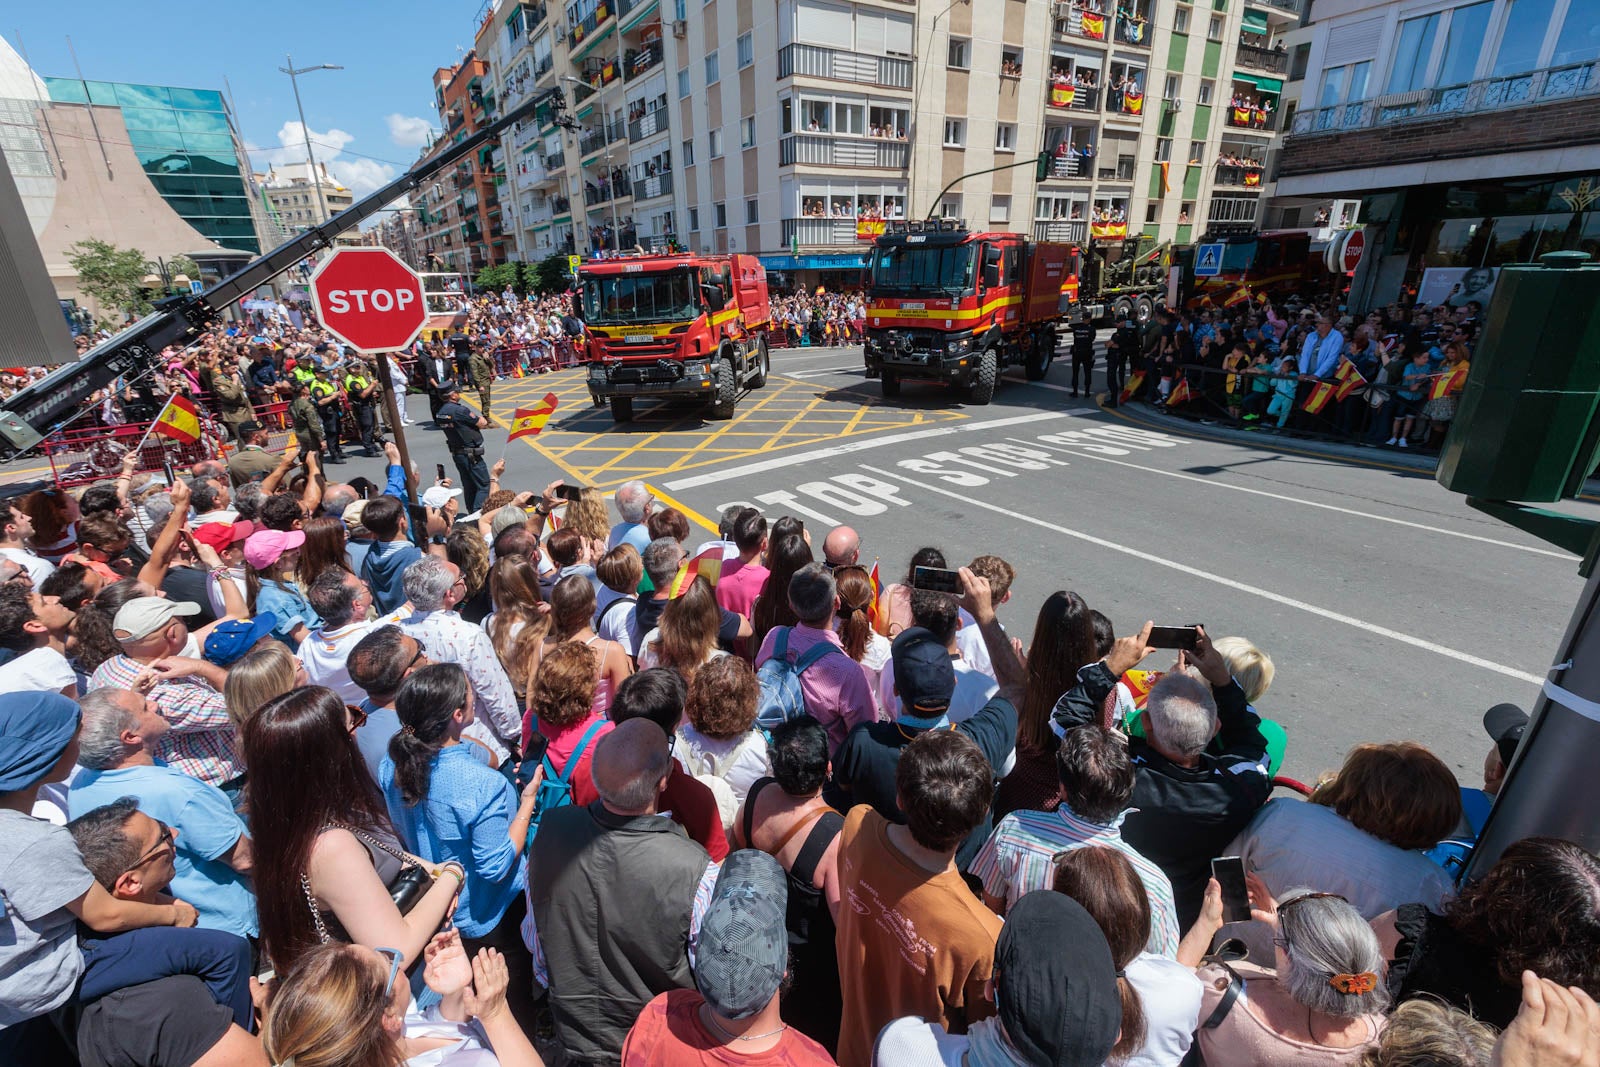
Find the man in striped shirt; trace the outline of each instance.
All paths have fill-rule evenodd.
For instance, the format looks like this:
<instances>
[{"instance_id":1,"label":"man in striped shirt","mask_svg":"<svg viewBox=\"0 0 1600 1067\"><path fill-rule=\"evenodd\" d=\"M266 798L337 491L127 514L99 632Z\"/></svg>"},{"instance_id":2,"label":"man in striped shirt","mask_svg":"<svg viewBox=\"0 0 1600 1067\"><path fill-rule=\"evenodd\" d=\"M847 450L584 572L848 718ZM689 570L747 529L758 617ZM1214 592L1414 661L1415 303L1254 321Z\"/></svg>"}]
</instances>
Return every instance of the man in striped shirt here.
<instances>
[{"instance_id":1,"label":"man in striped shirt","mask_svg":"<svg viewBox=\"0 0 1600 1067\"><path fill-rule=\"evenodd\" d=\"M1056 812L1017 811L1005 816L968 868L970 873L982 881L984 902L1002 916L1023 894L1052 886L1056 855L1078 848L1096 846L1113 848L1128 856L1146 889L1151 909L1151 931L1147 952L1174 959L1180 937L1171 884L1162 870L1123 841L1120 829L1134 785L1134 771L1124 740L1096 724L1086 724L1067 730L1056 758L1061 802Z\"/></svg>"}]
</instances>

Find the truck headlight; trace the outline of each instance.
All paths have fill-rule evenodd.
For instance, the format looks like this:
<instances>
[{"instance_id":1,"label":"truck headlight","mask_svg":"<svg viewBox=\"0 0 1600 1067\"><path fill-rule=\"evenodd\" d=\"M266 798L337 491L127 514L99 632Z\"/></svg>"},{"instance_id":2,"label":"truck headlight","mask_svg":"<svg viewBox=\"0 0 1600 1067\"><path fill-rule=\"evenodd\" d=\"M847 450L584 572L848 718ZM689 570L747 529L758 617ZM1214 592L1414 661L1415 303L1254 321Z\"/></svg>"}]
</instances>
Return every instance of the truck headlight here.
<instances>
[{"instance_id":1,"label":"truck headlight","mask_svg":"<svg viewBox=\"0 0 1600 1067\"><path fill-rule=\"evenodd\" d=\"M946 349L948 353L954 354L962 352L971 346L971 338L962 338L960 339L953 339L947 342Z\"/></svg>"}]
</instances>

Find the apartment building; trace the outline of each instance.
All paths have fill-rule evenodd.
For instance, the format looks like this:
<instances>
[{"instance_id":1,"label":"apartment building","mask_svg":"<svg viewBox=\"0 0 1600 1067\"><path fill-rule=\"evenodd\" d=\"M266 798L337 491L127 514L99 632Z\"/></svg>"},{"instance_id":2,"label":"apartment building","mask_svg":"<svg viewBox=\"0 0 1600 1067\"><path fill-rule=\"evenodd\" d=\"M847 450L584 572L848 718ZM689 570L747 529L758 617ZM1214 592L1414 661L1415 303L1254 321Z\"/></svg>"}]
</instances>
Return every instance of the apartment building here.
<instances>
[{"instance_id":1,"label":"apartment building","mask_svg":"<svg viewBox=\"0 0 1600 1067\"><path fill-rule=\"evenodd\" d=\"M287 163L272 168L266 175L252 175L253 182L261 189L269 214L287 236L292 236L309 227L323 222L351 206L354 201L353 192L333 178L322 163L314 169L307 163ZM338 245L354 245L362 243L358 233L348 232L335 240Z\"/></svg>"},{"instance_id":2,"label":"apartment building","mask_svg":"<svg viewBox=\"0 0 1600 1067\"><path fill-rule=\"evenodd\" d=\"M491 142L445 171L435 174L409 197L417 213L420 253L426 269L472 275L484 267L508 261L516 241L515 234L504 226L496 169L501 158L500 147ZM489 63L474 51L452 66L438 68L433 76L434 96L441 131L437 139L423 150L421 159L427 160L478 131L498 113L495 86L489 75Z\"/></svg>"},{"instance_id":3,"label":"apartment building","mask_svg":"<svg viewBox=\"0 0 1600 1067\"><path fill-rule=\"evenodd\" d=\"M1286 110L1287 132L1278 158L1271 223L1305 227L1319 202L1358 201L1369 247L1352 296L1367 304L1387 302L1423 280L1429 268L1448 268L1481 283L1503 264L1530 262L1553 249L1600 249L1600 41L1600 15L1593 0L1478 0L1444 5L1413 0L1316 0L1316 21L1296 34L1299 98Z\"/></svg>"},{"instance_id":4,"label":"apartment building","mask_svg":"<svg viewBox=\"0 0 1600 1067\"><path fill-rule=\"evenodd\" d=\"M1300 0L1057 0L576 0L569 4L497 0L480 13L476 45L499 108L556 90L562 100L502 139L502 224L520 258L677 244L694 250L758 253L781 284L854 283L883 220L937 214L1053 239L1112 238L1144 232L1183 243L1213 220L1256 222L1269 144L1278 122L1287 58L1282 35L1300 22ZM1033 161L1042 150L1052 157L1047 179L1035 181Z\"/></svg>"}]
</instances>

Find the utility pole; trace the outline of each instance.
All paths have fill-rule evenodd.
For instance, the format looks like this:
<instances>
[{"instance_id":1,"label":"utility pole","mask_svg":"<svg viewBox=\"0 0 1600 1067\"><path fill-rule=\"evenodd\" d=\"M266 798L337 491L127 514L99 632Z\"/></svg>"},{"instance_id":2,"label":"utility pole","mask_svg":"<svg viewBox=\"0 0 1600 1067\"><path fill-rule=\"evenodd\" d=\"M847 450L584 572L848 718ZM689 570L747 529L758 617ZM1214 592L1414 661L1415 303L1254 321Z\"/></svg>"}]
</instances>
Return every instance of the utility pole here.
<instances>
[{"instance_id":1,"label":"utility pole","mask_svg":"<svg viewBox=\"0 0 1600 1067\"><path fill-rule=\"evenodd\" d=\"M305 145L308 156L308 178L315 184L320 211L319 224L328 221L329 216L321 181L318 174L310 137L297 84L297 75L319 70L343 70L342 65L322 64L296 69L293 65L292 56L286 54L287 67L279 68L281 72L290 76Z\"/></svg>"}]
</instances>

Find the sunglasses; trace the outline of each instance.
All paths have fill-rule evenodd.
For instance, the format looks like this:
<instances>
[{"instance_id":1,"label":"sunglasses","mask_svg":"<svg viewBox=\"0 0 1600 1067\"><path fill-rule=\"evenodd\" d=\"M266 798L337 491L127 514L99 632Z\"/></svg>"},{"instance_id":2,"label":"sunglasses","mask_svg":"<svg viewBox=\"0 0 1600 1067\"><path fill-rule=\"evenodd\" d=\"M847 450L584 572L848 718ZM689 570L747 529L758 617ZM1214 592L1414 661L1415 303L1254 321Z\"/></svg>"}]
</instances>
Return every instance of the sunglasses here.
<instances>
[{"instance_id":1,"label":"sunglasses","mask_svg":"<svg viewBox=\"0 0 1600 1067\"><path fill-rule=\"evenodd\" d=\"M368 713L361 707L347 703L345 706L350 722L348 729L352 734L364 725L368 718Z\"/></svg>"},{"instance_id":2,"label":"sunglasses","mask_svg":"<svg viewBox=\"0 0 1600 1067\"><path fill-rule=\"evenodd\" d=\"M1307 901L1322 899L1330 899L1348 903L1346 898L1338 894L1322 892L1313 892L1300 895L1278 905L1277 910L1280 915L1290 908ZM1289 943L1286 937L1279 936L1272 939L1275 945L1288 951Z\"/></svg>"},{"instance_id":3,"label":"sunglasses","mask_svg":"<svg viewBox=\"0 0 1600 1067\"><path fill-rule=\"evenodd\" d=\"M390 961L390 968L383 988L386 993L392 991L395 979L404 961L404 954L398 949L387 947L375 947L373 950Z\"/></svg>"},{"instance_id":4,"label":"sunglasses","mask_svg":"<svg viewBox=\"0 0 1600 1067\"><path fill-rule=\"evenodd\" d=\"M175 847L175 836L171 827L163 822L157 820L160 831L157 843L140 857L134 864L124 870L124 874L137 870L166 851L170 847Z\"/></svg>"},{"instance_id":5,"label":"sunglasses","mask_svg":"<svg viewBox=\"0 0 1600 1067\"><path fill-rule=\"evenodd\" d=\"M407 664L403 671L409 671L419 660L423 659L426 654L426 649L422 642L418 641L418 649L416 653L413 657Z\"/></svg>"}]
</instances>

